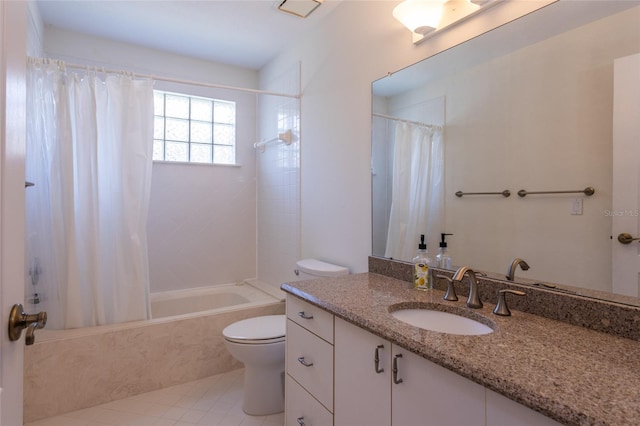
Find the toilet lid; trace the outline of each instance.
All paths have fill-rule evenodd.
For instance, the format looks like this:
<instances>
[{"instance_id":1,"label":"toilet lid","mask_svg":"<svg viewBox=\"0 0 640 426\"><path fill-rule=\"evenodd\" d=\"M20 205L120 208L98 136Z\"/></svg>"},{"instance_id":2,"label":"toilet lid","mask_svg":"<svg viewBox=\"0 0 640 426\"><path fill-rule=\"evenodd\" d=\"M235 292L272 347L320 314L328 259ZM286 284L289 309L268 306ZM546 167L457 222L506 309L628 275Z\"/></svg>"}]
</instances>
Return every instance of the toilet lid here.
<instances>
[{"instance_id":1,"label":"toilet lid","mask_svg":"<svg viewBox=\"0 0 640 426\"><path fill-rule=\"evenodd\" d=\"M295 262L298 270L314 276L323 277L335 277L349 274L349 270L348 268L328 263L315 259L305 259Z\"/></svg>"},{"instance_id":2,"label":"toilet lid","mask_svg":"<svg viewBox=\"0 0 640 426\"><path fill-rule=\"evenodd\" d=\"M251 318L236 322L226 327L222 333L225 339L235 342L242 343L272 343L284 341L286 326L286 315L270 315Z\"/></svg>"}]
</instances>

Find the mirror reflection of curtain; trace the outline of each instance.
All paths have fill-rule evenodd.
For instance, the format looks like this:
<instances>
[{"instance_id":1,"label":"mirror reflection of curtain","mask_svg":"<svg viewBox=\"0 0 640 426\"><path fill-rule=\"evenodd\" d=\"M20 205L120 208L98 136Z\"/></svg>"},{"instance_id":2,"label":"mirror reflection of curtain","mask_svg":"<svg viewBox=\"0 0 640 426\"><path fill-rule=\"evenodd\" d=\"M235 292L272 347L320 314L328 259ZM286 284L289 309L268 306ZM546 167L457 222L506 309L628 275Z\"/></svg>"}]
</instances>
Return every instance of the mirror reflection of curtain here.
<instances>
[{"instance_id":1,"label":"mirror reflection of curtain","mask_svg":"<svg viewBox=\"0 0 640 426\"><path fill-rule=\"evenodd\" d=\"M149 283L146 229L151 180L153 128L153 82L119 74L110 74L101 79L92 71L81 77L65 71L63 62L30 59L27 78L27 121L26 179L36 184L26 190L27 204L26 232L27 259L30 269L26 288L32 302L38 292L38 310L47 310L49 317L47 328L74 328L145 319L149 318Z\"/></svg>"},{"instance_id":2,"label":"mirror reflection of curtain","mask_svg":"<svg viewBox=\"0 0 640 426\"><path fill-rule=\"evenodd\" d=\"M397 259L410 259L415 256L420 234L426 234L430 256L434 256L435 248L434 243L443 230L444 194L444 152L442 138L442 128L438 126L421 125L414 123L395 121L395 129L393 155L391 207L385 256Z\"/></svg>"}]
</instances>

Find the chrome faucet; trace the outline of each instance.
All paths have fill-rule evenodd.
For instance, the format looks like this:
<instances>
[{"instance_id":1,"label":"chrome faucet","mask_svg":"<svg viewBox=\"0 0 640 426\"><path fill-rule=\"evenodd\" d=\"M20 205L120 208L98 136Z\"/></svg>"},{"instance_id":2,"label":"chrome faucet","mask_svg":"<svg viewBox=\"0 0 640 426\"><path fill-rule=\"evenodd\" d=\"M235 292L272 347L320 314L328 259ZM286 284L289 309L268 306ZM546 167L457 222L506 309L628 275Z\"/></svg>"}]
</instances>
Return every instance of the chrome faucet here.
<instances>
[{"instance_id":1,"label":"chrome faucet","mask_svg":"<svg viewBox=\"0 0 640 426\"><path fill-rule=\"evenodd\" d=\"M479 297L478 290L478 285L475 272L470 268L466 266L461 266L455 273L452 278L453 281L461 282L465 274L468 274L469 278L469 295L467 300L466 305L470 308L478 309L484 307Z\"/></svg>"},{"instance_id":2,"label":"chrome faucet","mask_svg":"<svg viewBox=\"0 0 640 426\"><path fill-rule=\"evenodd\" d=\"M528 264L522 259L518 258L515 258L512 262L509 267L506 275L506 279L510 281L513 281L515 276L515 271L518 265L520 265L521 269L525 271L529 269L530 268Z\"/></svg>"}]
</instances>

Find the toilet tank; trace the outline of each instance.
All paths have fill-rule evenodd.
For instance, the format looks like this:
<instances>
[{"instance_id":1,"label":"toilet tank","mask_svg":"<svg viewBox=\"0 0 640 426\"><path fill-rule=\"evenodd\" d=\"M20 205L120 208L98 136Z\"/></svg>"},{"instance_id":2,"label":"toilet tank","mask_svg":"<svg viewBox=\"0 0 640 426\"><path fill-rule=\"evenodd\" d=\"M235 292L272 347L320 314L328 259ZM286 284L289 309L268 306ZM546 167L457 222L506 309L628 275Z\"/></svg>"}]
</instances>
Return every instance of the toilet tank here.
<instances>
[{"instance_id":1,"label":"toilet tank","mask_svg":"<svg viewBox=\"0 0 640 426\"><path fill-rule=\"evenodd\" d=\"M296 262L296 273L300 280L305 280L324 277L335 277L349 274L349 269L345 267L325 262L315 259L304 259Z\"/></svg>"}]
</instances>

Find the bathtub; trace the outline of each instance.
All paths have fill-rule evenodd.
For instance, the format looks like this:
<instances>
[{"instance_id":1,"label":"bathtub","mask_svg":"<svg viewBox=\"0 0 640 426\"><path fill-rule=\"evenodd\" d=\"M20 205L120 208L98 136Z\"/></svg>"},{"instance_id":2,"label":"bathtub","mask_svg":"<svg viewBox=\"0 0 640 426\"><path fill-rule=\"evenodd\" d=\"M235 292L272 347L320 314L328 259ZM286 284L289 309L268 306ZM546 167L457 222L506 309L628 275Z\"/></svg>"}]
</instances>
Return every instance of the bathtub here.
<instances>
[{"instance_id":1,"label":"bathtub","mask_svg":"<svg viewBox=\"0 0 640 426\"><path fill-rule=\"evenodd\" d=\"M37 330L35 345L25 347L24 382L24 410L25 422L29 422L206 377L242 367L225 349L221 329L232 323L242 319L263 315L284 314L284 293L276 287L254 280L247 280L242 283L150 294L152 319L104 326L67 330Z\"/></svg>"},{"instance_id":2,"label":"bathtub","mask_svg":"<svg viewBox=\"0 0 640 426\"><path fill-rule=\"evenodd\" d=\"M210 287L155 293L150 294L151 314L153 319L190 315L196 316L208 311L224 312L239 309L244 309L273 301L274 298L284 300L284 294L281 290L255 280L247 280L240 285L232 284Z\"/></svg>"}]
</instances>

